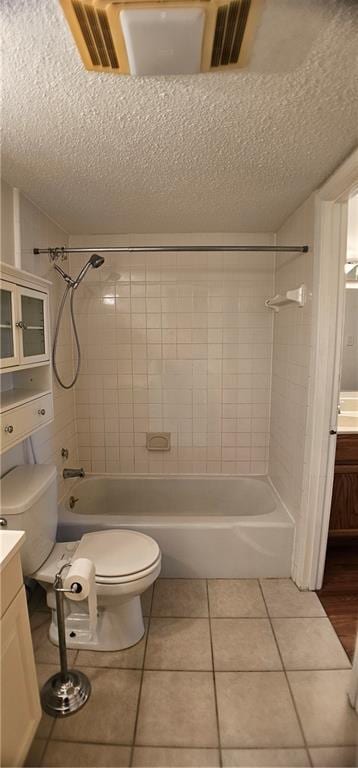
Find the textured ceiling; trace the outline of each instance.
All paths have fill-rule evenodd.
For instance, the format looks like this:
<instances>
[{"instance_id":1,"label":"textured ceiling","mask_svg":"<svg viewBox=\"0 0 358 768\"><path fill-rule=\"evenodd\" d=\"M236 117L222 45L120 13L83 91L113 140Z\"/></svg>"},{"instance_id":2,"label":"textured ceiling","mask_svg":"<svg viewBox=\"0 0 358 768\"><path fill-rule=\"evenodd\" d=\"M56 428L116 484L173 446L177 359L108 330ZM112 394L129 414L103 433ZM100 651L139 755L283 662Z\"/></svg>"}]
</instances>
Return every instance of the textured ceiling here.
<instances>
[{"instance_id":1,"label":"textured ceiling","mask_svg":"<svg viewBox=\"0 0 358 768\"><path fill-rule=\"evenodd\" d=\"M267 0L249 69L231 74L135 78L85 72L57 0L2 0L1 9L7 42L4 48L3 122L4 128L2 172L6 181L18 187L70 233L274 231L297 205L329 175L356 144L357 110L357 61L358 3L341 0Z\"/></svg>"}]
</instances>

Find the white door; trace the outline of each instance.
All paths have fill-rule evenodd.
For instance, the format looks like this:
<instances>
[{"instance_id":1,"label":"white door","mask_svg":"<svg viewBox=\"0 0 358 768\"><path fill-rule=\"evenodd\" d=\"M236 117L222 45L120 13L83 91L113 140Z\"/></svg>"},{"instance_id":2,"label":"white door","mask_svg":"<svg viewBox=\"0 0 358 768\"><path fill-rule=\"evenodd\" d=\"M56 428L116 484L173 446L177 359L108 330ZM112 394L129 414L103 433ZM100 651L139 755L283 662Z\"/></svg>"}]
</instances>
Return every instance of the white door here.
<instances>
[{"instance_id":1,"label":"white door","mask_svg":"<svg viewBox=\"0 0 358 768\"><path fill-rule=\"evenodd\" d=\"M0 358L0 368L6 368L19 364L19 354L18 333L15 325L16 321L17 303L17 285L1 280L0 283L0 327L1 335Z\"/></svg>"},{"instance_id":2,"label":"white door","mask_svg":"<svg viewBox=\"0 0 358 768\"><path fill-rule=\"evenodd\" d=\"M47 361L50 355L49 351L48 316L48 298L47 294L35 290L18 287L18 309L19 319L18 326L21 332L20 341L20 364L33 364L37 362Z\"/></svg>"}]
</instances>

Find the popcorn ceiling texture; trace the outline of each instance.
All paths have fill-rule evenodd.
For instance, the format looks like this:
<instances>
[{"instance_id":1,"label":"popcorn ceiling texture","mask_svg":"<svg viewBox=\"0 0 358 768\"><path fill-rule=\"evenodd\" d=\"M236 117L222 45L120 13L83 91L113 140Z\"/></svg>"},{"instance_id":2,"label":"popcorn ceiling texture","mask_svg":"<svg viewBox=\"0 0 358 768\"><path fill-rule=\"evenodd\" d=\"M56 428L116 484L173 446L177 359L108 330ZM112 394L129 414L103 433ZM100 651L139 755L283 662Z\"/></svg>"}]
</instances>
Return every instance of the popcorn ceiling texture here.
<instances>
[{"instance_id":1,"label":"popcorn ceiling texture","mask_svg":"<svg viewBox=\"0 0 358 768\"><path fill-rule=\"evenodd\" d=\"M4 49L3 119L5 132L3 147L3 175L8 182L19 187L69 233L275 231L295 208L317 187L352 149L356 141L357 112L355 99L357 3L328 0L267 0L249 69L231 74L135 78L85 72L57 0L3 0L2 15L8 42Z\"/></svg>"}]
</instances>

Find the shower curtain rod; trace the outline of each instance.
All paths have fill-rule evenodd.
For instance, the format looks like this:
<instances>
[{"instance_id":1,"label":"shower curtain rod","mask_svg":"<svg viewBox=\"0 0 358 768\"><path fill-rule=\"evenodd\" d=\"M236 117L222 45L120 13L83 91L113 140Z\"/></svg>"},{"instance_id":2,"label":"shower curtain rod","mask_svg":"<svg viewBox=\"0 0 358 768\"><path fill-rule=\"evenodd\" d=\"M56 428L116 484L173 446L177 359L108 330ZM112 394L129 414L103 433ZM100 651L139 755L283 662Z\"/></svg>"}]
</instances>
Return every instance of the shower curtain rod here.
<instances>
[{"instance_id":1,"label":"shower curtain rod","mask_svg":"<svg viewBox=\"0 0 358 768\"><path fill-rule=\"evenodd\" d=\"M141 246L137 246L87 247L82 248L78 247L34 248L32 252L36 255L41 254L48 254L51 259L55 260L66 254L75 253L143 253L148 252L152 253L173 252L268 252L307 253L309 249L308 245L295 246L261 245L175 245Z\"/></svg>"}]
</instances>

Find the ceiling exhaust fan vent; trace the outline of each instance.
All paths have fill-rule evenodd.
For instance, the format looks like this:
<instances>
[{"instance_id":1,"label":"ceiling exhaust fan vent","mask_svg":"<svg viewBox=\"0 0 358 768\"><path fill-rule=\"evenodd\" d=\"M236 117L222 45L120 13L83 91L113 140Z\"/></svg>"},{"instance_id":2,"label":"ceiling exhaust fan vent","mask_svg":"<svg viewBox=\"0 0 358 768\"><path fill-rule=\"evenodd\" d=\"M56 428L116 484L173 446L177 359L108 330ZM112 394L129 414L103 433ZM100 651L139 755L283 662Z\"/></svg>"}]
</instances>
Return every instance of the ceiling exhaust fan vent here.
<instances>
[{"instance_id":1,"label":"ceiling exhaust fan vent","mask_svg":"<svg viewBox=\"0 0 358 768\"><path fill-rule=\"evenodd\" d=\"M102 10L97 10L91 5L80 2L80 0L72 0L72 6L83 37L83 43L87 48L93 67L109 68L118 69L119 66L106 13Z\"/></svg>"},{"instance_id":2,"label":"ceiling exhaust fan vent","mask_svg":"<svg viewBox=\"0 0 358 768\"><path fill-rule=\"evenodd\" d=\"M211 62L211 67L225 66L232 64L237 64L245 31L251 0L234 0L234 2L219 7L217 14L215 31Z\"/></svg>"},{"instance_id":3,"label":"ceiling exhaust fan vent","mask_svg":"<svg viewBox=\"0 0 358 768\"><path fill-rule=\"evenodd\" d=\"M248 63L263 5L265 0L162 0L59 0L62 7L86 69L94 71L144 75L173 74L226 71L245 67Z\"/></svg>"}]
</instances>

